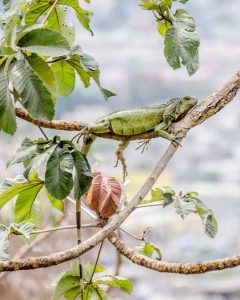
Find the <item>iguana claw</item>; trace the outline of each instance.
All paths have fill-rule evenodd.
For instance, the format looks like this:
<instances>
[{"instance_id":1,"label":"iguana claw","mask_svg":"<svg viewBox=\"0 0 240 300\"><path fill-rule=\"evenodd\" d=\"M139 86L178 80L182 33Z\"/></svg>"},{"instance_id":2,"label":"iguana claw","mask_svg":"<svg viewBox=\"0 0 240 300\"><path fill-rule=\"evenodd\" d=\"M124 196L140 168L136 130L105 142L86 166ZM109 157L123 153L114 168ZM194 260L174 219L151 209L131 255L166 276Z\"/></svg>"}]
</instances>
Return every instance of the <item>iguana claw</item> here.
<instances>
[{"instance_id":1,"label":"iguana claw","mask_svg":"<svg viewBox=\"0 0 240 300\"><path fill-rule=\"evenodd\" d=\"M151 143L151 139L146 139L148 140L139 141L140 145L135 149L137 150L141 148L142 148L141 153L142 153L146 150L148 150L148 148Z\"/></svg>"}]
</instances>

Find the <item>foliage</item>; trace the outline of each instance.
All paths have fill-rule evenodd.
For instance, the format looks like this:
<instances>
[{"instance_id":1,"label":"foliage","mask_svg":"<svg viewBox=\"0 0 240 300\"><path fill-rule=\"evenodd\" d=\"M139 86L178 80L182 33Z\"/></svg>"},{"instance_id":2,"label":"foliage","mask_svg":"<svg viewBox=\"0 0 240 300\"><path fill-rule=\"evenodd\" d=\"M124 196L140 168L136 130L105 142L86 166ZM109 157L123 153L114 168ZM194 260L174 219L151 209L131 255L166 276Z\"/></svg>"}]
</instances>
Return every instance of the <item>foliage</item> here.
<instances>
[{"instance_id":1,"label":"foliage","mask_svg":"<svg viewBox=\"0 0 240 300\"><path fill-rule=\"evenodd\" d=\"M218 231L218 227L216 219L212 210L208 208L206 204L198 197L199 193L190 191L185 193L181 192L180 191L178 195L171 187L165 187L161 188L157 188L151 191L151 198L148 200L144 200L140 203L144 205L154 202L160 202L164 208L165 207L173 203L174 208L176 213L181 216L184 220L190 213L195 213L200 217L204 227L205 232L209 237L214 238Z\"/></svg>"},{"instance_id":2,"label":"foliage","mask_svg":"<svg viewBox=\"0 0 240 300\"><path fill-rule=\"evenodd\" d=\"M193 74L197 71L198 67L198 48L200 43L198 35L195 29L195 23L193 19L186 10L182 9L177 9L174 13L172 10L172 0L142 0L141 5L142 9L151 10L155 16L158 28L159 33L164 39L165 48L164 49L164 54L167 61L170 66L174 69L178 69L182 65L186 66L189 76ZM175 1L184 4L188 1L186 0Z\"/></svg>"},{"instance_id":3,"label":"foliage","mask_svg":"<svg viewBox=\"0 0 240 300\"><path fill-rule=\"evenodd\" d=\"M103 274L99 275L96 279L92 278L94 271L94 275L97 273L101 273L107 269L99 265L95 266L90 263L85 263L83 270L84 278L84 300L92 299L92 296L94 296L98 299L109 299L107 294L102 286L107 286L116 288L120 289L125 292L131 293L133 289L133 285L131 281L127 279L122 277ZM68 300L76 300L80 292L79 266L77 262L73 262L69 270L61 274L55 285L56 286L54 295L52 300L57 300L64 296Z\"/></svg>"}]
</instances>

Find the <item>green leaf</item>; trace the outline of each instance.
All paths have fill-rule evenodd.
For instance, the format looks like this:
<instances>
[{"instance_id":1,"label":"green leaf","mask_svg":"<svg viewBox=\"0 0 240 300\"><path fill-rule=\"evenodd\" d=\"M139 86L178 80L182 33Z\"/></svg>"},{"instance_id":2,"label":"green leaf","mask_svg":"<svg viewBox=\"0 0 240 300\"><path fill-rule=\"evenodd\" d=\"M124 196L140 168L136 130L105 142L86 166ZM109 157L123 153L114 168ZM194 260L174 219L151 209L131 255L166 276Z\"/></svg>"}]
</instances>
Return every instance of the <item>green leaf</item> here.
<instances>
[{"instance_id":1,"label":"green leaf","mask_svg":"<svg viewBox=\"0 0 240 300\"><path fill-rule=\"evenodd\" d=\"M33 5L32 5L28 12L25 16L25 22L27 26L33 25L44 13L45 12L50 8L51 4L51 2L47 3L48 2L40 2Z\"/></svg>"},{"instance_id":2,"label":"green leaf","mask_svg":"<svg viewBox=\"0 0 240 300\"><path fill-rule=\"evenodd\" d=\"M16 120L14 105L13 100L11 96L10 91L8 87L8 82L4 72L5 64L0 65L0 130L2 130L7 133L13 135L15 132L17 127Z\"/></svg>"},{"instance_id":3,"label":"green leaf","mask_svg":"<svg viewBox=\"0 0 240 300\"><path fill-rule=\"evenodd\" d=\"M156 256L157 254L156 258L157 260L161 260L162 258L162 254L160 250L157 246L152 243L148 241L145 241L142 245L136 248L138 252L148 257L152 258L155 252Z\"/></svg>"},{"instance_id":4,"label":"green leaf","mask_svg":"<svg viewBox=\"0 0 240 300\"><path fill-rule=\"evenodd\" d=\"M9 158L7 162L7 167L8 167L14 164L23 162L23 161L32 159L32 158L36 153L37 147L36 143L30 140L30 138L26 137L23 141L20 148L18 149L17 149L16 153Z\"/></svg>"},{"instance_id":5,"label":"green leaf","mask_svg":"<svg viewBox=\"0 0 240 300\"><path fill-rule=\"evenodd\" d=\"M61 298L65 293L73 289L74 288L78 287L78 289L80 284L79 277L75 276L69 276L61 278L57 284L52 300L57 300Z\"/></svg>"},{"instance_id":6,"label":"green leaf","mask_svg":"<svg viewBox=\"0 0 240 300\"><path fill-rule=\"evenodd\" d=\"M16 11L17 7L18 9L19 1L17 0L3 0L3 6L4 10L7 14L11 14Z\"/></svg>"},{"instance_id":7,"label":"green leaf","mask_svg":"<svg viewBox=\"0 0 240 300\"><path fill-rule=\"evenodd\" d=\"M2 225L0 225L0 262L9 260L10 254L9 244L8 237L8 228L6 226Z\"/></svg>"},{"instance_id":8,"label":"green leaf","mask_svg":"<svg viewBox=\"0 0 240 300\"><path fill-rule=\"evenodd\" d=\"M77 199L81 197L87 191L91 184L93 177L91 173L90 165L89 164L85 156L80 153L82 152L75 150L72 154L76 173L74 179L74 198Z\"/></svg>"},{"instance_id":9,"label":"green leaf","mask_svg":"<svg viewBox=\"0 0 240 300\"><path fill-rule=\"evenodd\" d=\"M75 37L75 30L73 25L67 21L66 16L66 10L61 7L58 6L54 8L54 9L48 18L48 21L46 26L44 27L55 31L56 31L62 34L67 40L70 45L71 45L74 43Z\"/></svg>"},{"instance_id":10,"label":"green leaf","mask_svg":"<svg viewBox=\"0 0 240 300\"><path fill-rule=\"evenodd\" d=\"M108 98L116 95L115 93L110 91L106 89L101 86L99 77L100 75L100 71L98 70L91 72L90 75L94 80L100 89L101 92L106 102L108 99Z\"/></svg>"},{"instance_id":11,"label":"green leaf","mask_svg":"<svg viewBox=\"0 0 240 300\"><path fill-rule=\"evenodd\" d=\"M27 50L42 56L59 56L67 54L70 50L70 47L68 42L66 38L60 33L49 29L39 28L38 29L34 29L24 35L18 40L17 45L18 46L24 50Z\"/></svg>"},{"instance_id":12,"label":"green leaf","mask_svg":"<svg viewBox=\"0 0 240 300\"><path fill-rule=\"evenodd\" d=\"M57 3L59 4L66 5L72 7L75 11L78 19L84 28L87 29L93 36L93 33L91 29L89 23L90 25L90 17L93 15L92 12L90 12L80 7L79 4L78 0L61 0Z\"/></svg>"},{"instance_id":13,"label":"green leaf","mask_svg":"<svg viewBox=\"0 0 240 300\"><path fill-rule=\"evenodd\" d=\"M184 4L189 1L187 0L174 0L172 1L178 2Z\"/></svg>"},{"instance_id":14,"label":"green leaf","mask_svg":"<svg viewBox=\"0 0 240 300\"><path fill-rule=\"evenodd\" d=\"M79 287L75 287L69 290L67 290L64 294L64 298L65 296L66 300L75 300L78 295L79 295L80 291L80 285Z\"/></svg>"},{"instance_id":15,"label":"green leaf","mask_svg":"<svg viewBox=\"0 0 240 300\"><path fill-rule=\"evenodd\" d=\"M56 79L57 85L57 93L63 96L67 96L71 94L74 89L75 85L75 73L73 67L63 60L62 60L52 63L52 70Z\"/></svg>"},{"instance_id":16,"label":"green leaf","mask_svg":"<svg viewBox=\"0 0 240 300\"><path fill-rule=\"evenodd\" d=\"M35 54L31 54L33 55L27 57L27 59L31 67L50 92L54 94L56 93L56 82L53 71L52 70L49 66L42 58Z\"/></svg>"},{"instance_id":17,"label":"green leaf","mask_svg":"<svg viewBox=\"0 0 240 300\"><path fill-rule=\"evenodd\" d=\"M56 147L50 157L47 163L47 169L45 175L45 183L47 191L54 197L61 200L68 196L73 186L72 169L73 171L73 159L71 155L68 150L69 149L64 148L60 148Z\"/></svg>"},{"instance_id":18,"label":"green leaf","mask_svg":"<svg viewBox=\"0 0 240 300\"><path fill-rule=\"evenodd\" d=\"M209 237L214 238L216 235L218 231L218 226L217 221L212 211L210 210L208 215L205 221L205 232Z\"/></svg>"},{"instance_id":19,"label":"green leaf","mask_svg":"<svg viewBox=\"0 0 240 300\"><path fill-rule=\"evenodd\" d=\"M200 43L198 35L195 30L195 24L193 19L188 14L185 10L180 9L175 12L173 23L173 26L169 28L166 32L165 39L165 44L164 53L167 60L170 66L174 69L180 68L181 64L186 66L189 74L190 75L194 74L198 68L198 48Z\"/></svg>"},{"instance_id":20,"label":"green leaf","mask_svg":"<svg viewBox=\"0 0 240 300\"><path fill-rule=\"evenodd\" d=\"M32 160L27 171L27 177L31 176L31 174L35 171L39 171L39 170L48 160L53 151L55 150L56 146L57 145L52 145L52 147L49 143L49 148L45 148L40 152L39 148L37 146L38 150L38 153Z\"/></svg>"},{"instance_id":21,"label":"green leaf","mask_svg":"<svg viewBox=\"0 0 240 300\"><path fill-rule=\"evenodd\" d=\"M98 279L94 281L94 285L100 285L98 284L107 285L113 287L118 288L130 294L133 290L133 283L129 280L125 278L119 276L105 275L103 277L111 278L111 280L99 279Z\"/></svg>"},{"instance_id":22,"label":"green leaf","mask_svg":"<svg viewBox=\"0 0 240 300\"><path fill-rule=\"evenodd\" d=\"M40 184L33 187L20 193L17 199L15 206L15 222L19 223L23 221L29 220L33 222L33 220L31 220L31 218L33 207L34 202L37 196L42 188L44 184L44 182L41 182Z\"/></svg>"},{"instance_id":23,"label":"green leaf","mask_svg":"<svg viewBox=\"0 0 240 300\"><path fill-rule=\"evenodd\" d=\"M21 97L21 100L23 105L33 117L46 120L51 120L54 115L54 105L52 97L50 93L44 85L40 79L32 69L29 63L26 59L20 59L14 63L14 65L12 69L10 78L13 83L14 87L17 91Z\"/></svg>"},{"instance_id":24,"label":"green leaf","mask_svg":"<svg viewBox=\"0 0 240 300\"><path fill-rule=\"evenodd\" d=\"M84 274L83 276L86 281L89 281L91 277L94 270L94 266L95 267L92 263L88 262L83 265L83 274ZM95 273L101 273L105 271L106 269L105 267L98 265L97 265L95 269Z\"/></svg>"},{"instance_id":25,"label":"green leaf","mask_svg":"<svg viewBox=\"0 0 240 300\"><path fill-rule=\"evenodd\" d=\"M158 26L158 30L160 34L160 35L164 37L166 33L167 29L171 27L171 23L170 23L167 21L160 21L158 20L157 22Z\"/></svg>"},{"instance_id":26,"label":"green leaf","mask_svg":"<svg viewBox=\"0 0 240 300\"><path fill-rule=\"evenodd\" d=\"M102 300L108 300L108 294L100 287L98 285L92 284L94 294L97 296L97 299Z\"/></svg>"},{"instance_id":27,"label":"green leaf","mask_svg":"<svg viewBox=\"0 0 240 300\"><path fill-rule=\"evenodd\" d=\"M31 233L33 230L35 226L33 223L27 222L23 222L19 223L10 223L9 230L9 234L15 234L19 235L19 234L24 236L26 239L30 239L31 235Z\"/></svg>"},{"instance_id":28,"label":"green leaf","mask_svg":"<svg viewBox=\"0 0 240 300\"><path fill-rule=\"evenodd\" d=\"M0 46L0 56L8 56L14 54L14 52L12 48L10 47Z\"/></svg>"},{"instance_id":29,"label":"green leaf","mask_svg":"<svg viewBox=\"0 0 240 300\"><path fill-rule=\"evenodd\" d=\"M84 85L85 88L88 88L90 85L90 76L83 68L80 63L80 55L75 55L71 57L72 58L65 61L74 68L79 76Z\"/></svg>"},{"instance_id":30,"label":"green leaf","mask_svg":"<svg viewBox=\"0 0 240 300\"><path fill-rule=\"evenodd\" d=\"M195 204L194 202L183 202L179 197L175 197L174 202L174 206L176 213L180 215L183 219L191 213L196 213L196 209Z\"/></svg>"},{"instance_id":31,"label":"green leaf","mask_svg":"<svg viewBox=\"0 0 240 300\"><path fill-rule=\"evenodd\" d=\"M64 205L63 201L60 200L55 198L48 193L46 189L46 194L49 200L53 206L62 212L64 211Z\"/></svg>"},{"instance_id":32,"label":"green leaf","mask_svg":"<svg viewBox=\"0 0 240 300\"><path fill-rule=\"evenodd\" d=\"M26 190L28 190L34 188L34 187L42 184L42 182L38 181L31 181L33 182L21 183L17 183L14 185L5 190L4 192L0 194L0 209L11 199L18 194Z\"/></svg>"},{"instance_id":33,"label":"green leaf","mask_svg":"<svg viewBox=\"0 0 240 300\"><path fill-rule=\"evenodd\" d=\"M25 177L21 175L20 175L16 176L16 177L12 179L13 178L6 178L4 181L0 182L0 194L2 193L14 185L18 183L26 183L27 181Z\"/></svg>"},{"instance_id":34,"label":"green leaf","mask_svg":"<svg viewBox=\"0 0 240 300\"><path fill-rule=\"evenodd\" d=\"M15 48L15 41L17 34L17 27L21 21L20 16L17 14L15 14L11 16L11 17L8 21L4 28L4 44L5 46L9 46Z\"/></svg>"}]
</instances>

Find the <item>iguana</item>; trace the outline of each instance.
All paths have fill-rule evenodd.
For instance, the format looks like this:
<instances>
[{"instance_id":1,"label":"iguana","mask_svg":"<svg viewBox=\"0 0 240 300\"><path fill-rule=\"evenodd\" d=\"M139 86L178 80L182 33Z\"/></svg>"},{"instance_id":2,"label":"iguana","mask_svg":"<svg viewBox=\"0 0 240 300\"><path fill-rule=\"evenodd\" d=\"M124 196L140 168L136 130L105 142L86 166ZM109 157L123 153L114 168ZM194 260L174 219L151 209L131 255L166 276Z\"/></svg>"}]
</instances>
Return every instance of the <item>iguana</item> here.
<instances>
[{"instance_id":1,"label":"iguana","mask_svg":"<svg viewBox=\"0 0 240 300\"><path fill-rule=\"evenodd\" d=\"M192 107L196 105L198 99L188 96L181 98L176 98L170 99L167 103L158 105L147 106L139 108L117 111L100 118L86 127L83 132L84 136L81 152L86 155L95 139L97 138L96 134L105 133L114 133L115 135L126 136L131 136L151 131L154 131L158 136L169 140L173 142L177 143L176 136L168 131L171 124L178 121L183 118ZM127 174L127 168L123 154L124 149L129 145L129 141L121 141L116 151L117 159L116 167L120 159L123 167L123 180ZM148 140L144 143L148 143Z\"/></svg>"}]
</instances>

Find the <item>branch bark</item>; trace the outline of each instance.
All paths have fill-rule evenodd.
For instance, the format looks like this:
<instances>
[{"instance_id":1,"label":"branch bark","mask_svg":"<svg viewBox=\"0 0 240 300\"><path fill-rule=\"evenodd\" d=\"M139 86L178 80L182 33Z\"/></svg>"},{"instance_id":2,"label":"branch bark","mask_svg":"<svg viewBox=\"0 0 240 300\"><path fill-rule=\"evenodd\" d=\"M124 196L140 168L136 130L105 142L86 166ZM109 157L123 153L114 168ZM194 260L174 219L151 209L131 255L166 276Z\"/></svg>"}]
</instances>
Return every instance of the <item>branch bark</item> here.
<instances>
[{"instance_id":1,"label":"branch bark","mask_svg":"<svg viewBox=\"0 0 240 300\"><path fill-rule=\"evenodd\" d=\"M120 213L116 214L104 228L94 235L79 245L71 249L49 255L50 256L35 257L19 260L15 260L4 262L0 262L0 272L5 271L14 271L26 269L35 269L44 267L48 267L70 260L74 259L91 249L107 237L122 224L139 203L147 194L163 171L172 157L176 152L178 147L176 147L172 144L170 144L167 150L157 164L151 174L126 208L123 209ZM188 113L186 117L178 123L173 126L173 129L178 131L180 130L186 133L191 128L199 124L215 114L234 98L240 88L240 72L237 72L233 78L224 87L201 102L198 106ZM67 123L70 127L73 125L65 121L63 122ZM51 128L56 128L53 123ZM57 121L53 121L49 123L56 122Z\"/></svg>"},{"instance_id":2,"label":"branch bark","mask_svg":"<svg viewBox=\"0 0 240 300\"><path fill-rule=\"evenodd\" d=\"M138 253L132 249L127 246L123 241L119 239L115 233L114 233L109 236L109 240L119 252L119 253L123 255L134 263L150 269L154 270L158 272L173 273L183 274L187 275L204 273L212 271L222 270L228 268L233 268L240 265L240 255L238 255L221 259L217 259L209 261L200 262L192 263L171 263L152 259Z\"/></svg>"}]
</instances>

